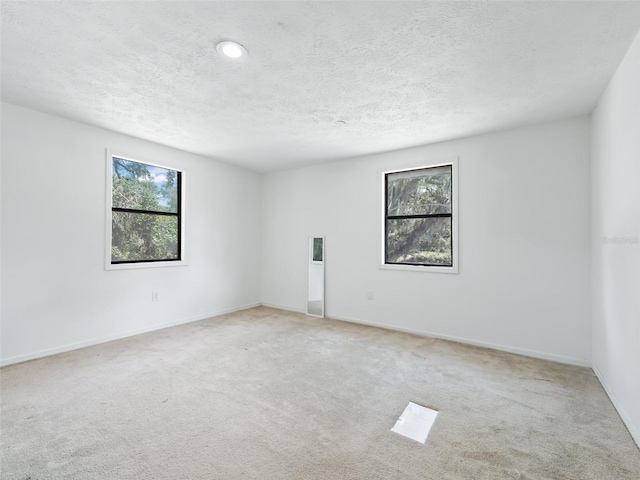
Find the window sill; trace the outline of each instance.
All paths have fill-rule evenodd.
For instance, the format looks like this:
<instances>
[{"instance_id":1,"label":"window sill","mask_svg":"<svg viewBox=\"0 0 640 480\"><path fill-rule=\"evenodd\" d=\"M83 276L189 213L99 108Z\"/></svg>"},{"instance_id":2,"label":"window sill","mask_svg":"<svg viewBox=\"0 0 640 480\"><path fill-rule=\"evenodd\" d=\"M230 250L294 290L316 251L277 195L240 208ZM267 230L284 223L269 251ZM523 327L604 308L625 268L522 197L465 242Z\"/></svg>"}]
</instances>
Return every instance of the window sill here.
<instances>
[{"instance_id":1,"label":"window sill","mask_svg":"<svg viewBox=\"0 0 640 480\"><path fill-rule=\"evenodd\" d=\"M453 274L458 274L458 269L456 265L452 267L425 266L415 265L400 265L386 264L382 264L377 267L381 270L394 270L411 272L430 273Z\"/></svg>"},{"instance_id":2,"label":"window sill","mask_svg":"<svg viewBox=\"0 0 640 480\"><path fill-rule=\"evenodd\" d=\"M183 260L181 261L152 262L144 263L134 263L114 264L110 264L105 265L105 270L118 270L139 269L152 268L169 267L173 267L186 266L189 264Z\"/></svg>"}]
</instances>

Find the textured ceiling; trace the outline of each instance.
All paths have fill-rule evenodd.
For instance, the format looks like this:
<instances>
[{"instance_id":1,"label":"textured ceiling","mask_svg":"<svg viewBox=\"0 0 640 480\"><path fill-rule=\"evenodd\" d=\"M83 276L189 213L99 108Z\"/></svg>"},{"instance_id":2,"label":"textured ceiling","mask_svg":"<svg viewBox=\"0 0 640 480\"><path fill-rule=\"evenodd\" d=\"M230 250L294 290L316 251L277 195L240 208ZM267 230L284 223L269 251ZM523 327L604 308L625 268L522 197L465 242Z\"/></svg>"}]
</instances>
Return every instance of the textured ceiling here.
<instances>
[{"instance_id":1,"label":"textured ceiling","mask_svg":"<svg viewBox=\"0 0 640 480\"><path fill-rule=\"evenodd\" d=\"M640 26L640 2L152 2L2 2L2 100L262 171L267 171L421 144L591 112ZM239 63L219 57L214 46L222 39L234 39L246 47L250 56Z\"/></svg>"}]
</instances>

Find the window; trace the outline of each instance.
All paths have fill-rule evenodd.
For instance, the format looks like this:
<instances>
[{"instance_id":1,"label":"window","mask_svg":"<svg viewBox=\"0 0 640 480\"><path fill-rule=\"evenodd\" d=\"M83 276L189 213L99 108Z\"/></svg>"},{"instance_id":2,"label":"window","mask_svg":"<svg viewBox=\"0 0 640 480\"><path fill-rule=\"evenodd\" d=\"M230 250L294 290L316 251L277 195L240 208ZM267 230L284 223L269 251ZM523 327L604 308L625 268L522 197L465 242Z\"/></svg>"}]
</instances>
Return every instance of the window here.
<instances>
[{"instance_id":1,"label":"window","mask_svg":"<svg viewBox=\"0 0 640 480\"><path fill-rule=\"evenodd\" d=\"M384 241L383 264L395 266L426 267L443 267L453 273L456 230L454 220L454 163L384 173Z\"/></svg>"},{"instance_id":2,"label":"window","mask_svg":"<svg viewBox=\"0 0 640 480\"><path fill-rule=\"evenodd\" d=\"M323 263L323 244L324 238L320 237L314 237L313 240L312 259L312 263Z\"/></svg>"},{"instance_id":3,"label":"window","mask_svg":"<svg viewBox=\"0 0 640 480\"><path fill-rule=\"evenodd\" d=\"M160 266L160 262L180 262L183 258L182 238L183 234L182 190L183 184L183 175L181 171L145 163L118 156L108 156L110 175L110 236L109 265L157 263L153 266Z\"/></svg>"}]
</instances>

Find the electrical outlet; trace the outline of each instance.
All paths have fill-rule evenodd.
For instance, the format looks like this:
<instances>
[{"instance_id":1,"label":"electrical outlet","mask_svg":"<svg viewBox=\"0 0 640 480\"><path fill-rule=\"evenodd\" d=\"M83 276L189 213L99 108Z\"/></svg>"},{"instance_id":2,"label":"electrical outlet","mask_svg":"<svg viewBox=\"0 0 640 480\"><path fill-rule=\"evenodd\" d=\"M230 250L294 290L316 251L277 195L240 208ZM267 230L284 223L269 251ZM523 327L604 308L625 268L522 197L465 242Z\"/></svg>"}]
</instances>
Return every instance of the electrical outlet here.
<instances>
[{"instance_id":1,"label":"electrical outlet","mask_svg":"<svg viewBox=\"0 0 640 480\"><path fill-rule=\"evenodd\" d=\"M373 291L368 291L367 294L367 300L372 301L373 299Z\"/></svg>"},{"instance_id":2,"label":"electrical outlet","mask_svg":"<svg viewBox=\"0 0 640 480\"><path fill-rule=\"evenodd\" d=\"M159 301L159 296L158 292L154 292L156 291L152 292L152 301Z\"/></svg>"}]
</instances>

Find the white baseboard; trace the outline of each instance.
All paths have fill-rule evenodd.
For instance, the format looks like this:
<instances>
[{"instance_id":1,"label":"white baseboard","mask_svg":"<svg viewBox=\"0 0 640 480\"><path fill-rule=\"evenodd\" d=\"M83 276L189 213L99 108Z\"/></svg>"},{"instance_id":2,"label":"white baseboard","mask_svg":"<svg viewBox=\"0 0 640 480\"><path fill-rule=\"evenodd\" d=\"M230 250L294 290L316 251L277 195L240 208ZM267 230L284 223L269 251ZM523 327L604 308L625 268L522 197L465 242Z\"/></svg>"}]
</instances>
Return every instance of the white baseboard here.
<instances>
[{"instance_id":1,"label":"white baseboard","mask_svg":"<svg viewBox=\"0 0 640 480\"><path fill-rule=\"evenodd\" d=\"M597 377L617 411L621 419L627 428L630 434L639 448L640 448L640 430L632 423L631 418L627 413L609 385L606 381L602 373L594 362L593 369Z\"/></svg>"},{"instance_id":2,"label":"white baseboard","mask_svg":"<svg viewBox=\"0 0 640 480\"><path fill-rule=\"evenodd\" d=\"M412 329L374 322L365 321L358 319L333 315L327 315L327 318L381 328L389 330L398 331L423 336L451 341L476 346L512 353L539 359L548 360L560 363L590 368L592 364L587 360L543 352L504 345L470 339L462 337Z\"/></svg>"},{"instance_id":3,"label":"white baseboard","mask_svg":"<svg viewBox=\"0 0 640 480\"><path fill-rule=\"evenodd\" d=\"M268 303L261 303L262 306L276 309L293 312L295 313L306 314L305 310L280 305Z\"/></svg>"},{"instance_id":4,"label":"white baseboard","mask_svg":"<svg viewBox=\"0 0 640 480\"><path fill-rule=\"evenodd\" d=\"M127 332L105 336L52 348L15 356L0 360L0 367L6 366L70 351L116 340L171 327L222 315L260 306L260 303L256 303L239 307L196 316L149 327L127 331Z\"/></svg>"},{"instance_id":5,"label":"white baseboard","mask_svg":"<svg viewBox=\"0 0 640 480\"><path fill-rule=\"evenodd\" d=\"M197 316L150 327L128 331L124 333L106 336L53 348L7 358L0 360L0 366L5 366L47 356L69 351L136 335L226 314L259 306L263 306L303 314L307 314L304 310L287 306L268 303L257 303ZM327 318L397 331L446 340L508 352L577 366L591 367L591 363L586 360L508 346L431 332L405 328L391 325L335 315L327 315Z\"/></svg>"},{"instance_id":6,"label":"white baseboard","mask_svg":"<svg viewBox=\"0 0 640 480\"><path fill-rule=\"evenodd\" d=\"M388 330L414 334L419 336L435 338L502 351L540 359L553 361L559 363L583 367L591 368L591 362L587 360L532 350L525 349L487 342L443 334L400 327L393 325L367 321L348 317L327 314L325 318L352 323L359 324L381 328ZM291 307L264 303L261 305L282 310L305 314L306 312Z\"/></svg>"}]
</instances>

